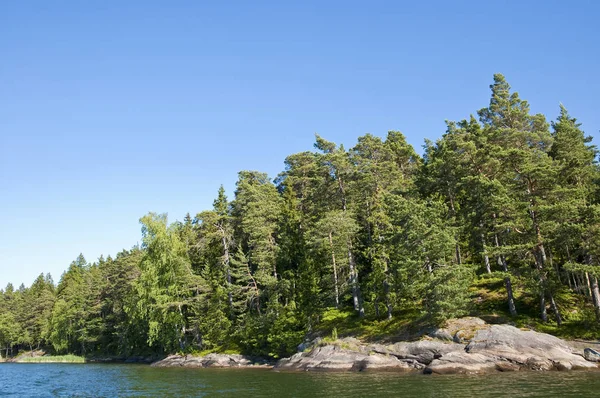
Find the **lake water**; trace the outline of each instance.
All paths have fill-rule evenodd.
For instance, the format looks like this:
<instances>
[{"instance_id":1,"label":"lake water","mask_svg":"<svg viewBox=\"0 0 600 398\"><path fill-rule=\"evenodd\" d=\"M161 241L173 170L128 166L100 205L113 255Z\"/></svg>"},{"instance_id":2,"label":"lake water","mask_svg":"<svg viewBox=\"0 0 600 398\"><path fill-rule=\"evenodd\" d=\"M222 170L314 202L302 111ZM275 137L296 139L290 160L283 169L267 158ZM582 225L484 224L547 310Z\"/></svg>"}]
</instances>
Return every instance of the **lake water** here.
<instances>
[{"instance_id":1,"label":"lake water","mask_svg":"<svg viewBox=\"0 0 600 398\"><path fill-rule=\"evenodd\" d=\"M414 374L380 373L330 373L308 372L297 373L241 369L210 369L152 368L146 365L102 364L21 364L5 363L0 365L0 396L37 397L117 397L121 396L198 397L355 397L488 397L492 396L545 397L569 397L600 396L600 372L557 372L539 373L533 372L503 373L481 376L443 376Z\"/></svg>"}]
</instances>

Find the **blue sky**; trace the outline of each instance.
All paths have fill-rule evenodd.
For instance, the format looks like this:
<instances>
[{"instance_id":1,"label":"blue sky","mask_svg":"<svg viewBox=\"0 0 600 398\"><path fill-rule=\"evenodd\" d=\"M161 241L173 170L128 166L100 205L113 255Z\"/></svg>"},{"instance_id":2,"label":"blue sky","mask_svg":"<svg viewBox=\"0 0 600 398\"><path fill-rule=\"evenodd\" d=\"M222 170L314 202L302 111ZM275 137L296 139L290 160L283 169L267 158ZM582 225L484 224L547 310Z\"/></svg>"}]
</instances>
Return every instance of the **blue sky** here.
<instances>
[{"instance_id":1,"label":"blue sky","mask_svg":"<svg viewBox=\"0 0 600 398\"><path fill-rule=\"evenodd\" d=\"M555 120L561 101L589 134L596 135L599 129L600 7L596 1L418 1L299 1L59 1L4 1L0 6L0 271L0 288L9 282L30 284L39 273L51 272L55 281L81 251L89 261L130 247L140 240L139 218L149 211L168 212L171 220L209 208L221 183L231 197L238 171L245 169L265 171L274 177L282 168L285 155L311 149L315 133L350 147L362 133L381 135L392 129L402 131L420 152L424 138L437 139L445 130L444 120L461 119L487 105L493 73L501 72L533 109Z\"/></svg>"}]
</instances>

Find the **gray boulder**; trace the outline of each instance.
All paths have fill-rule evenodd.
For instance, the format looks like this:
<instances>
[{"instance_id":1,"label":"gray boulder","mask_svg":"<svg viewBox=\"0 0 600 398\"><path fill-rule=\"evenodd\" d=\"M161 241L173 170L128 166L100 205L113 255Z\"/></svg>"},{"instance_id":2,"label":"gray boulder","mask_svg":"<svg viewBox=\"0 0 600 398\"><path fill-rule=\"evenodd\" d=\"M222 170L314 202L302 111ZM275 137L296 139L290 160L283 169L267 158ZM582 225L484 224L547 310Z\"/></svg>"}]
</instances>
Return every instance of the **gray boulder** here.
<instances>
[{"instance_id":1,"label":"gray boulder","mask_svg":"<svg viewBox=\"0 0 600 398\"><path fill-rule=\"evenodd\" d=\"M410 359L415 360L422 364L427 365L431 363L435 359L440 358L451 352L462 351L464 350L464 345L452 343L433 340L421 340L423 341L407 342L402 342L387 346L380 347L378 346L371 346L378 352L385 353L396 357L400 359Z\"/></svg>"},{"instance_id":2,"label":"gray boulder","mask_svg":"<svg viewBox=\"0 0 600 398\"><path fill-rule=\"evenodd\" d=\"M436 328L431 331L428 335L432 338L444 341L453 341L453 337L452 335L447 329L443 328Z\"/></svg>"},{"instance_id":3,"label":"gray boulder","mask_svg":"<svg viewBox=\"0 0 600 398\"><path fill-rule=\"evenodd\" d=\"M509 325L492 325L487 328L483 328L477 331L465 348L464 352L454 351L433 360L423 372L444 374L453 373L484 373L492 371L512 371L524 369L533 370L564 370L597 368L596 364L585 360L581 355L576 354L568 344L559 338L547 334L530 331L524 331Z\"/></svg>"},{"instance_id":4,"label":"gray boulder","mask_svg":"<svg viewBox=\"0 0 600 398\"><path fill-rule=\"evenodd\" d=\"M434 360L429 365L424 371L424 373L429 374L433 373L440 374L465 374L484 373L497 370L496 365L496 360L483 354L476 353L472 354L461 351L455 351Z\"/></svg>"},{"instance_id":5,"label":"gray boulder","mask_svg":"<svg viewBox=\"0 0 600 398\"><path fill-rule=\"evenodd\" d=\"M297 350L298 352L302 352L307 350L314 346L319 344L322 340L322 338L318 337L312 340L306 340L297 346Z\"/></svg>"},{"instance_id":6,"label":"gray boulder","mask_svg":"<svg viewBox=\"0 0 600 398\"><path fill-rule=\"evenodd\" d=\"M243 355L231 354L217 354L213 353L202 357L197 357L189 355L172 355L159 361L152 363L152 367L178 367L201 368L206 368L210 367L215 368L246 367L269 367L273 366L267 361L259 358L248 357Z\"/></svg>"},{"instance_id":7,"label":"gray boulder","mask_svg":"<svg viewBox=\"0 0 600 398\"><path fill-rule=\"evenodd\" d=\"M583 354L585 359L592 362L600 362L600 352L590 348L585 348L584 350L584 354Z\"/></svg>"},{"instance_id":8,"label":"gray boulder","mask_svg":"<svg viewBox=\"0 0 600 398\"><path fill-rule=\"evenodd\" d=\"M402 360L392 355L370 351L366 346L358 347L358 350L352 350L341 346L337 344L331 344L322 346L315 346L310 351L298 353L289 358L283 359L277 362L274 369L285 370L298 370L313 371L318 370L341 371L359 371L375 369L382 370L390 370L405 371L417 369L422 369L423 365L416 361L412 360Z\"/></svg>"},{"instance_id":9,"label":"gray boulder","mask_svg":"<svg viewBox=\"0 0 600 398\"><path fill-rule=\"evenodd\" d=\"M536 370L562 370L595 368L595 365L585 360L582 356L575 354L572 348L564 341L552 335L530 331L525 331L509 325L492 325L489 329L479 330L474 337L466 347L465 351L472 354L478 353L502 360L511 362L525 368Z\"/></svg>"}]
</instances>

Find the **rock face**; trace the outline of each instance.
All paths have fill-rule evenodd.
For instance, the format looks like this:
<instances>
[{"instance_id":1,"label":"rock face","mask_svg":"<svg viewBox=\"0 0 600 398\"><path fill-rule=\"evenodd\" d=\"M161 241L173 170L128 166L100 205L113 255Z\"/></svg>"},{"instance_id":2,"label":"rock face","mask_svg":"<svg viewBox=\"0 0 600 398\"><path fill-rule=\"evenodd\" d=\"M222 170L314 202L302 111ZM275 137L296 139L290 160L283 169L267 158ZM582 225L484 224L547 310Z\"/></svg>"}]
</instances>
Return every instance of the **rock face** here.
<instances>
[{"instance_id":1,"label":"rock face","mask_svg":"<svg viewBox=\"0 0 600 398\"><path fill-rule=\"evenodd\" d=\"M196 357L188 355L184 356L178 355L172 355L162 360L152 363L152 367L181 367L202 368L206 368L210 367L215 368L246 367L265 367L269 368L273 365L265 360L241 355L223 354L216 354L212 353L202 357Z\"/></svg>"},{"instance_id":2,"label":"rock face","mask_svg":"<svg viewBox=\"0 0 600 398\"><path fill-rule=\"evenodd\" d=\"M336 371L351 370L360 371L373 369L386 370L411 370L419 368L419 364L412 359L404 360L389 354L373 352L364 347L357 351L349 349L339 345L333 344L321 346L319 345L313 347L310 351L296 354L290 358L282 359L275 365L275 369L302 370L338 370ZM420 368L425 367L421 365Z\"/></svg>"},{"instance_id":3,"label":"rock face","mask_svg":"<svg viewBox=\"0 0 600 398\"><path fill-rule=\"evenodd\" d=\"M448 353L465 350L463 345L430 340L397 343L392 345L362 345L355 339L344 339L332 344L325 345L321 343L314 346L309 351L296 354L290 358L280 360L274 368L279 369L302 370L356 370L361 371L365 370L382 369L399 371L422 370L436 358L440 358Z\"/></svg>"},{"instance_id":4,"label":"rock face","mask_svg":"<svg viewBox=\"0 0 600 398\"><path fill-rule=\"evenodd\" d=\"M585 360L582 356L575 354L572 348L559 338L547 334L530 331L524 331L509 325L492 325L487 328L479 330L466 346L463 352L453 352L433 360L426 369L425 373L482 373L495 370L504 371L528 369L529 370L564 370L597 368L596 364Z\"/></svg>"},{"instance_id":5,"label":"rock face","mask_svg":"<svg viewBox=\"0 0 600 398\"><path fill-rule=\"evenodd\" d=\"M436 339L451 341L464 344L468 343L478 330L490 327L482 319L474 317L466 317L464 318L449 320L444 328L437 328L430 332L429 336Z\"/></svg>"},{"instance_id":6,"label":"rock face","mask_svg":"<svg viewBox=\"0 0 600 398\"><path fill-rule=\"evenodd\" d=\"M584 351L584 358L589 361L594 362L600 362L600 352L590 348L585 348Z\"/></svg>"},{"instance_id":7,"label":"rock face","mask_svg":"<svg viewBox=\"0 0 600 398\"><path fill-rule=\"evenodd\" d=\"M468 374L483 373L495 370L496 369L494 359L479 353L470 354L463 351L455 351L434 360L432 362L428 367L424 369L424 373L429 374L433 373L440 374L454 374L461 373Z\"/></svg>"},{"instance_id":8,"label":"rock face","mask_svg":"<svg viewBox=\"0 0 600 398\"><path fill-rule=\"evenodd\" d=\"M275 369L306 370L337 370L346 371L355 370L384 369L396 371L419 370L429 374L453 374L457 373L472 374L500 371L593 369L599 367L596 362L600 362L600 352L587 348L583 354L577 353L574 348L561 339L547 334L530 331L525 331L509 325L489 325L477 317L451 321L445 328L432 330L424 340L412 342L402 342L394 344L364 344L355 339L349 338L326 344L322 341L317 341L312 346L303 346L307 351L296 354L290 358L280 360L276 365Z\"/></svg>"},{"instance_id":9,"label":"rock face","mask_svg":"<svg viewBox=\"0 0 600 398\"><path fill-rule=\"evenodd\" d=\"M402 342L387 346L374 345L372 349L378 352L382 352L406 360L413 360L423 365L428 365L434 360L443 357L452 352L459 352L464 350L464 345L445 341L427 340L421 340L423 341L409 342Z\"/></svg>"}]
</instances>

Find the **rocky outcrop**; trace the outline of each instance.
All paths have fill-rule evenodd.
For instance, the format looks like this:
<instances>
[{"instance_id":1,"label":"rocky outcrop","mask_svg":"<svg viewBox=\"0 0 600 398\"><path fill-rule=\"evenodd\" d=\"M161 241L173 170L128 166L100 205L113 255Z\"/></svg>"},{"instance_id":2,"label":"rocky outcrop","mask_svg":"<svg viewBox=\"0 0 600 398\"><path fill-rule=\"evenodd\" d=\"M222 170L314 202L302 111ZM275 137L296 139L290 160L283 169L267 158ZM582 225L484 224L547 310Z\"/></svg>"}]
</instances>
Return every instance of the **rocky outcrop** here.
<instances>
[{"instance_id":1,"label":"rocky outcrop","mask_svg":"<svg viewBox=\"0 0 600 398\"><path fill-rule=\"evenodd\" d=\"M402 371L423 368L425 367L413 359L405 359L382 352L377 352L370 350L368 346L364 346L353 349L342 344L315 345L310 351L298 353L291 357L281 360L275 365L275 369L284 370L313 370L360 371L377 369L380 370L391 370Z\"/></svg>"},{"instance_id":2,"label":"rocky outcrop","mask_svg":"<svg viewBox=\"0 0 600 398\"><path fill-rule=\"evenodd\" d=\"M435 359L452 352L464 351L464 345L432 340L427 340L412 342L403 342L389 345L375 344L361 344L357 339L347 338L328 344L320 342L304 352L298 353L290 358L280 360L276 365L275 369L304 370L356 370L361 371L379 369L401 371L422 370Z\"/></svg>"},{"instance_id":3,"label":"rocky outcrop","mask_svg":"<svg viewBox=\"0 0 600 398\"><path fill-rule=\"evenodd\" d=\"M445 356L450 353L464 351L464 345L445 341L431 340L423 340L412 342L402 342L391 345L371 345L370 349L376 352L391 355L404 360L413 360L423 365L428 365L434 360Z\"/></svg>"},{"instance_id":4,"label":"rocky outcrop","mask_svg":"<svg viewBox=\"0 0 600 398\"><path fill-rule=\"evenodd\" d=\"M250 367L254 368L259 367L264 367L268 368L272 367L273 364L263 359L233 354L219 354L213 353L205 356L199 357L188 355L172 355L159 361L152 363L152 367L179 367L202 368L215 368Z\"/></svg>"},{"instance_id":5,"label":"rocky outcrop","mask_svg":"<svg viewBox=\"0 0 600 398\"><path fill-rule=\"evenodd\" d=\"M561 339L547 334L530 331L524 331L509 325L493 325L477 331L465 347L464 352L453 352L432 361L425 370L426 373L483 373L496 370L502 371L523 370L557 370L588 369L597 368L596 364L588 361L581 355L574 352L573 348Z\"/></svg>"},{"instance_id":6,"label":"rocky outcrop","mask_svg":"<svg viewBox=\"0 0 600 398\"><path fill-rule=\"evenodd\" d=\"M330 342L320 339L305 342L298 347L301 351L289 358L279 360L274 366L276 370L333 371L357 371L384 370L397 372L418 371L429 374L476 374L499 371L595 369L600 361L600 352L577 345L572 345L554 336L529 330L522 330L510 325L489 325L477 317L450 321L445 327L424 332L420 341L400 342L393 344L366 344L354 338L346 338ZM267 360L240 355L210 354L202 357L172 355L151 365L157 367L189 367L198 368L217 367L221 368L242 367L273 367Z\"/></svg>"},{"instance_id":7,"label":"rocky outcrop","mask_svg":"<svg viewBox=\"0 0 600 398\"><path fill-rule=\"evenodd\" d=\"M302 347L305 351L278 362L274 368L285 370L336 370L340 371L385 369L395 371L405 371L416 370L431 374L474 374L501 371L594 369L600 361L600 353L588 348L583 353L559 338L546 334L528 330L522 330L509 325L489 325L477 317L451 321L443 328L430 331L423 341L401 342L393 344L364 344L353 338L347 338L328 344L321 340L316 340L312 346L306 344Z\"/></svg>"}]
</instances>

